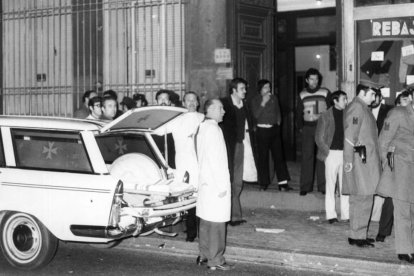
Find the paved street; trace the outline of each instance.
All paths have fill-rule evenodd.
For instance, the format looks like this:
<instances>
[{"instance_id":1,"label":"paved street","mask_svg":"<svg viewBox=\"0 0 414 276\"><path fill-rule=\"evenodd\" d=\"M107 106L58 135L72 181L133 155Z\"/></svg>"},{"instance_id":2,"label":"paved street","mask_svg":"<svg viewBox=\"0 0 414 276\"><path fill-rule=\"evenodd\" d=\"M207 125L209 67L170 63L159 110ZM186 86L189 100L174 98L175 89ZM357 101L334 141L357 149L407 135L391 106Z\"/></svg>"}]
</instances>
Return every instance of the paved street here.
<instances>
[{"instance_id":1,"label":"paved street","mask_svg":"<svg viewBox=\"0 0 414 276\"><path fill-rule=\"evenodd\" d=\"M145 249L130 249L122 248L102 249L94 248L86 244L79 244L71 243L67 244L61 243L56 256L48 266L43 269L29 272L20 271L10 267L1 255L0 260L0 275L215 275L284 275L288 276L292 275L330 275L315 271L296 270L273 266L269 266L251 263L243 263L237 262L234 270L225 272L219 271L210 271L204 266L200 267L195 264L195 256L183 255L178 255L170 256L161 252L157 253L151 252L145 252Z\"/></svg>"}]
</instances>

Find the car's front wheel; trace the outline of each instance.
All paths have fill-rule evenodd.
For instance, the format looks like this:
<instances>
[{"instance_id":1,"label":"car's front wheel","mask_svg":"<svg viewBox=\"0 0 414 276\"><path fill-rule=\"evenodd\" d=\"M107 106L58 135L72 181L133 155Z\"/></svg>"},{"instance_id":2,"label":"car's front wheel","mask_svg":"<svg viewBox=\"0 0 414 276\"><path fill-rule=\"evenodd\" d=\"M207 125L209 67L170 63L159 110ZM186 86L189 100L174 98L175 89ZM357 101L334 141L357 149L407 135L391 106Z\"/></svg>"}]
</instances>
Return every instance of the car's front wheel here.
<instances>
[{"instance_id":1,"label":"car's front wheel","mask_svg":"<svg viewBox=\"0 0 414 276\"><path fill-rule=\"evenodd\" d=\"M41 267L47 264L55 255L58 245L58 239L40 222L35 218L28 214L15 212L8 212L3 218L0 225L1 236L0 243L3 254L8 262L13 266L21 269L25 269L29 270Z\"/></svg>"}]
</instances>

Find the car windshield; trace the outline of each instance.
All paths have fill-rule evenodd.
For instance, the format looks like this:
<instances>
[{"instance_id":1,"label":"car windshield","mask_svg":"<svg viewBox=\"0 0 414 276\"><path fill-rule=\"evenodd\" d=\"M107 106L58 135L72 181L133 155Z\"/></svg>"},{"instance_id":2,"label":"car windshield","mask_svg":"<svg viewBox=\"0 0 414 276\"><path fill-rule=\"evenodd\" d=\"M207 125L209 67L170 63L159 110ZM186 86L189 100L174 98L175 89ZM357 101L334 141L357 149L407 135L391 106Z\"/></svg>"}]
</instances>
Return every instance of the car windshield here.
<instances>
[{"instance_id":1,"label":"car windshield","mask_svg":"<svg viewBox=\"0 0 414 276\"><path fill-rule=\"evenodd\" d=\"M147 140L144 135L140 134L124 133L120 133L118 134L102 135L95 137L106 164L111 164L119 157L129 153L140 153L146 155L156 162L155 163L159 165L159 162L156 157Z\"/></svg>"}]
</instances>

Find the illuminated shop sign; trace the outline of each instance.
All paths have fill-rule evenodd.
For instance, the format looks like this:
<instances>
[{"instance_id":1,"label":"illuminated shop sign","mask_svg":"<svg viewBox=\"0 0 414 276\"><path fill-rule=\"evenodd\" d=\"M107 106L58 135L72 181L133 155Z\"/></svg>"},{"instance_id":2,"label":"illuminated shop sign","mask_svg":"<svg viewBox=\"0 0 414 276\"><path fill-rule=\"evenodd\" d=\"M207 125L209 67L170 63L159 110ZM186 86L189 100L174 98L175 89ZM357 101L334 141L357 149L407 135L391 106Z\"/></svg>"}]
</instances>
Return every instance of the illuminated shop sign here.
<instances>
[{"instance_id":1,"label":"illuminated shop sign","mask_svg":"<svg viewBox=\"0 0 414 276\"><path fill-rule=\"evenodd\" d=\"M373 20L371 25L372 29L371 33L373 38L386 37L390 37L394 38L398 37L403 38L414 38L414 17L405 17L403 18L385 19Z\"/></svg>"}]
</instances>

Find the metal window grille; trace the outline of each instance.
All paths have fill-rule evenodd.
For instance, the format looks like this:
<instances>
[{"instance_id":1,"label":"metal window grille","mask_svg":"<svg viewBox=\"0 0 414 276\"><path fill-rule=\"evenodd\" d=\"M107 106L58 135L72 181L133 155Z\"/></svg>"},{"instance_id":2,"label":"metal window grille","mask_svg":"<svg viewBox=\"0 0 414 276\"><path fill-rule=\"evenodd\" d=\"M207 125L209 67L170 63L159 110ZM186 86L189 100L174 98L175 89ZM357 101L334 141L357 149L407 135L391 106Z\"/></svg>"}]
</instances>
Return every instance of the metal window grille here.
<instances>
[{"instance_id":1,"label":"metal window grille","mask_svg":"<svg viewBox=\"0 0 414 276\"><path fill-rule=\"evenodd\" d=\"M111 89L117 92L120 100L124 96L131 96L136 93L144 93L150 104L154 102L155 92L162 88L172 90L181 95L185 89L184 76L184 7L183 0L2 0L2 52L3 57L2 74L3 114L10 114L60 116L72 116L73 112L82 105L82 95L87 90L95 90L100 93L105 90Z\"/></svg>"}]
</instances>

